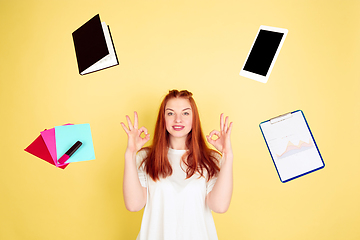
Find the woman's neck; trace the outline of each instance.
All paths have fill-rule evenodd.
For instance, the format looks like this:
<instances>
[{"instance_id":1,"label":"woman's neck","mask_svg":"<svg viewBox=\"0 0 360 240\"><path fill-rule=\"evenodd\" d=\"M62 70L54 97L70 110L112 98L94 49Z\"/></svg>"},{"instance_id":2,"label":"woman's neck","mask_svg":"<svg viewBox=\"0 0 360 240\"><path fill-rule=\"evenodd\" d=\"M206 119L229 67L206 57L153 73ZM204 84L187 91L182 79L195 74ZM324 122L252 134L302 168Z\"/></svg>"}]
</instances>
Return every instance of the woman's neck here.
<instances>
[{"instance_id":1,"label":"woman's neck","mask_svg":"<svg viewBox=\"0 0 360 240\"><path fill-rule=\"evenodd\" d=\"M186 138L172 138L170 135L169 142L169 147L175 150L187 150L186 143Z\"/></svg>"}]
</instances>

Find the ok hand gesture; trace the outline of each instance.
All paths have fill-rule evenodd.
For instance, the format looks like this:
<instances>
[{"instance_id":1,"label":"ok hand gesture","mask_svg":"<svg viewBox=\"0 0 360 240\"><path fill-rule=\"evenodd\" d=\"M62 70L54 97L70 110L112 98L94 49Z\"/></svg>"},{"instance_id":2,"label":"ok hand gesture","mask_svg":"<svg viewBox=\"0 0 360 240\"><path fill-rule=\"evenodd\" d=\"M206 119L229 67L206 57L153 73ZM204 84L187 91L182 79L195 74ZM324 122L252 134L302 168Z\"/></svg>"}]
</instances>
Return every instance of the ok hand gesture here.
<instances>
[{"instance_id":1,"label":"ok hand gesture","mask_svg":"<svg viewBox=\"0 0 360 240\"><path fill-rule=\"evenodd\" d=\"M234 154L232 152L231 139L230 137L233 123L232 122L228 123L228 115L225 119L225 123L224 121L223 114L221 114L220 117L220 131L215 130L211 131L209 135L206 136L208 142L214 146L217 150L223 154L230 155ZM212 139L213 134L214 136L215 134L218 138L215 140Z\"/></svg>"},{"instance_id":2,"label":"ok hand gesture","mask_svg":"<svg viewBox=\"0 0 360 240\"><path fill-rule=\"evenodd\" d=\"M129 151L135 153L141 149L144 145L150 138L150 134L148 134L148 130L144 127L139 128L138 130L138 116L136 110L134 113L134 125L132 125L132 123L128 115L126 115L127 120L128 124L128 129L126 126L122 121L121 124L124 130L127 134L128 136L128 140L127 151ZM144 131L145 136L143 139L141 135Z\"/></svg>"}]
</instances>

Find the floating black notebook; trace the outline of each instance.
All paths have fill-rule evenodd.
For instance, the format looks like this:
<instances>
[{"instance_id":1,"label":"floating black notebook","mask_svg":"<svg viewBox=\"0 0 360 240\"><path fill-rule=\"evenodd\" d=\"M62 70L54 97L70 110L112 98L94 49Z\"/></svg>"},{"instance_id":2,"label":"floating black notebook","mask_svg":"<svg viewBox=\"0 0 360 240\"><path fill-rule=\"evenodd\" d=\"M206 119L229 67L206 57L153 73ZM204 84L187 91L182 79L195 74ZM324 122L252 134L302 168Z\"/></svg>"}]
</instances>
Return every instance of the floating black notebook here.
<instances>
[{"instance_id":1,"label":"floating black notebook","mask_svg":"<svg viewBox=\"0 0 360 240\"><path fill-rule=\"evenodd\" d=\"M76 55L78 65L79 73L83 75L110 67L115 66L119 64L113 43L109 27L105 22L100 21L99 13L75 31L72 33Z\"/></svg>"}]
</instances>

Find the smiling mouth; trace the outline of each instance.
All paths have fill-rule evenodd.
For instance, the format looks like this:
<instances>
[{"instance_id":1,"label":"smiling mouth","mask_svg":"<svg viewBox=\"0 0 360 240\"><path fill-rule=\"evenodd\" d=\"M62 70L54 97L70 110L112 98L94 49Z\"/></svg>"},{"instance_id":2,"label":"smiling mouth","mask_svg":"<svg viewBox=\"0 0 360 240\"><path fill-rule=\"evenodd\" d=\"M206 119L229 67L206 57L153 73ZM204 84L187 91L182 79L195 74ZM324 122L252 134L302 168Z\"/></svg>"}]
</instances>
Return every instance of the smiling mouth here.
<instances>
[{"instance_id":1,"label":"smiling mouth","mask_svg":"<svg viewBox=\"0 0 360 240\"><path fill-rule=\"evenodd\" d=\"M177 126L172 126L172 128L176 131L180 131L184 129L184 126L180 126L176 125Z\"/></svg>"}]
</instances>

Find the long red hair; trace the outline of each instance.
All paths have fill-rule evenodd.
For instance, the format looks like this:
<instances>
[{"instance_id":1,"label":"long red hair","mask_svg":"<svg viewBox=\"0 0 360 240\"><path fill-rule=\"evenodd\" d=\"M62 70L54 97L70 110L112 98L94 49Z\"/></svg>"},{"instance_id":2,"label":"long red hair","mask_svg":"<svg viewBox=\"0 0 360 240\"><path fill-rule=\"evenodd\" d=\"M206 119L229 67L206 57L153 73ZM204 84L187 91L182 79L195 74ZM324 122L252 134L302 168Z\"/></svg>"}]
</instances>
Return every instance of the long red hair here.
<instances>
[{"instance_id":1,"label":"long red hair","mask_svg":"<svg viewBox=\"0 0 360 240\"><path fill-rule=\"evenodd\" d=\"M160 106L154 132L153 142L151 146L143 149L147 151L147 156L143 161L144 167L147 174L155 181L159 180L161 178L166 178L172 174L172 168L168 159L167 156L169 144L169 134L166 129L165 116L165 108L168 101L173 98L184 98L189 100L192 110L192 129L189 133L186 140L186 146L188 151L184 155L182 159L187 168L186 170L187 178L189 178L197 172L204 177L204 169L207 173L207 180L209 180L216 175L220 170L218 156L222 155L214 150L210 149L207 145L205 138L202 131L198 110L195 102L192 96L192 93L186 90L179 91L177 90L171 90L164 98Z\"/></svg>"}]
</instances>

